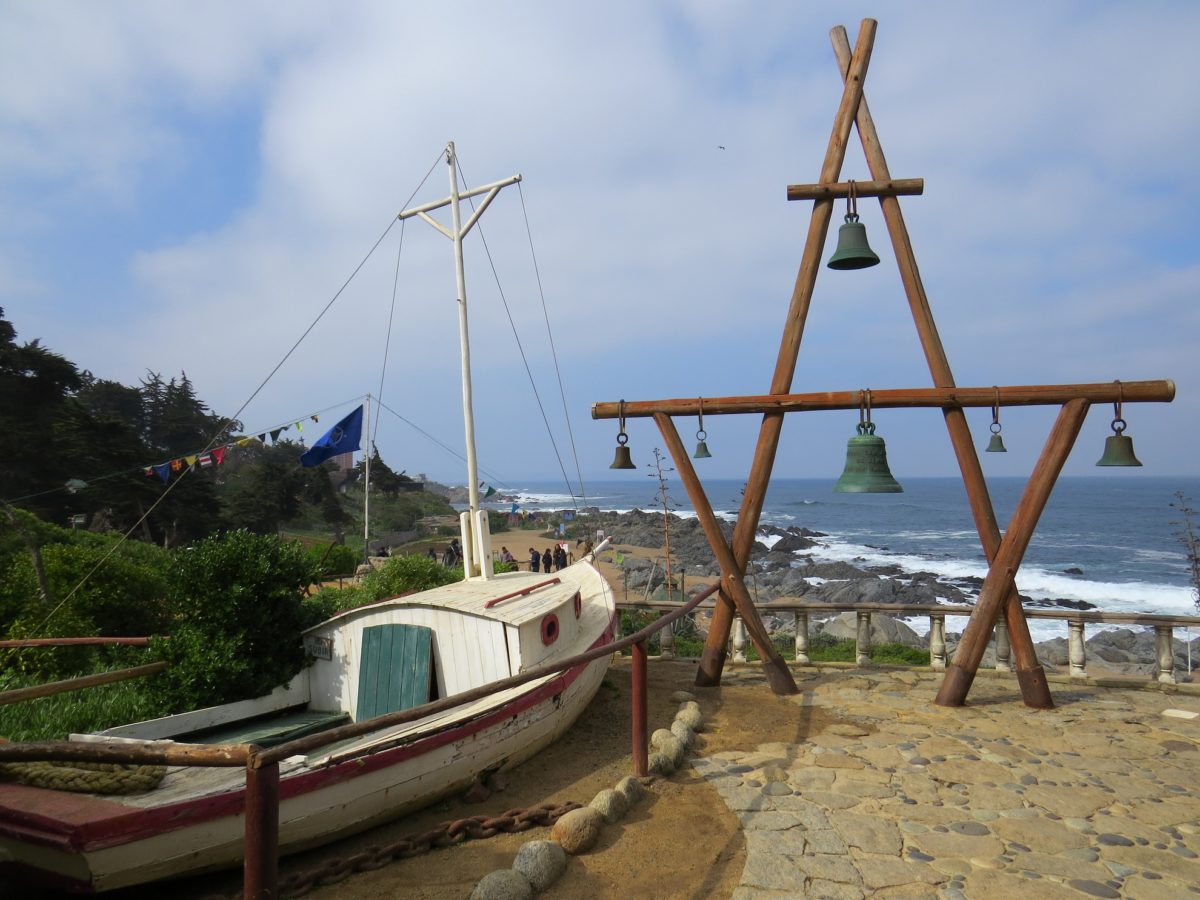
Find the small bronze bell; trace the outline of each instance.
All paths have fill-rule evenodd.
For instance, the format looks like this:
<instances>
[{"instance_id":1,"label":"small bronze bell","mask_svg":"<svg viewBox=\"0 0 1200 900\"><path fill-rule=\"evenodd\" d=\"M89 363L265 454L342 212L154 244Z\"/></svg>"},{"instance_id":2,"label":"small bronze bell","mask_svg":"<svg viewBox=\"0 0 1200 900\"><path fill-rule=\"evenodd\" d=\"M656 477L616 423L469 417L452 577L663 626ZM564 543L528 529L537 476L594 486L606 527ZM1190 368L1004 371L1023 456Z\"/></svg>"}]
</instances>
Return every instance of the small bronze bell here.
<instances>
[{"instance_id":1,"label":"small bronze bell","mask_svg":"<svg viewBox=\"0 0 1200 900\"><path fill-rule=\"evenodd\" d=\"M1001 429L998 423L994 423L991 427L991 438L985 452L1007 452L1000 432Z\"/></svg>"},{"instance_id":2,"label":"small bronze bell","mask_svg":"<svg viewBox=\"0 0 1200 900\"><path fill-rule=\"evenodd\" d=\"M706 442L706 432L703 425L703 398L699 398L699 406L698 421L699 427L696 436L698 442L693 457L697 459L711 458L712 454L708 450Z\"/></svg>"},{"instance_id":3,"label":"small bronze bell","mask_svg":"<svg viewBox=\"0 0 1200 900\"><path fill-rule=\"evenodd\" d=\"M839 230L837 249L826 264L829 268L837 270L850 270L866 268L879 264L879 258L869 246L864 225L858 220L855 182L850 180L845 219Z\"/></svg>"},{"instance_id":4,"label":"small bronze bell","mask_svg":"<svg viewBox=\"0 0 1200 900\"><path fill-rule=\"evenodd\" d=\"M903 492L903 487L892 477L886 456L886 448L884 440L874 434L875 424L866 420L857 426L858 434L849 438L844 471L834 486L834 492L866 493L892 493Z\"/></svg>"},{"instance_id":5,"label":"small bronze bell","mask_svg":"<svg viewBox=\"0 0 1200 900\"><path fill-rule=\"evenodd\" d=\"M1135 456L1131 437L1122 434L1124 424L1123 420L1116 420L1122 422L1122 428L1117 433L1106 438L1105 448L1102 457L1095 465L1099 466L1112 466L1139 467L1143 465Z\"/></svg>"},{"instance_id":6,"label":"small bronze bell","mask_svg":"<svg viewBox=\"0 0 1200 900\"><path fill-rule=\"evenodd\" d=\"M619 430L617 438L617 446L613 462L610 466L611 469L636 469L636 465L632 462L630 451L627 445L628 441L628 436L625 431L625 401L621 400L618 407L619 421Z\"/></svg>"},{"instance_id":7,"label":"small bronze bell","mask_svg":"<svg viewBox=\"0 0 1200 900\"><path fill-rule=\"evenodd\" d=\"M993 405L993 421L990 427L991 437L989 444L985 452L1007 452L1000 433L1002 428L999 422L999 406L1000 400L998 387L994 386L995 398Z\"/></svg>"},{"instance_id":8,"label":"small bronze bell","mask_svg":"<svg viewBox=\"0 0 1200 900\"><path fill-rule=\"evenodd\" d=\"M609 467L613 469L636 469L636 465L632 461L629 447L627 446L628 436L622 431L618 436L618 443L613 462Z\"/></svg>"},{"instance_id":9,"label":"small bronze bell","mask_svg":"<svg viewBox=\"0 0 1200 900\"><path fill-rule=\"evenodd\" d=\"M1123 394L1120 381L1118 379L1118 400L1114 405L1115 416L1111 424L1114 434L1106 438L1105 450L1101 458L1095 465L1102 466L1140 467L1143 465L1134 454L1132 439L1124 434L1127 424L1122 416Z\"/></svg>"}]
</instances>

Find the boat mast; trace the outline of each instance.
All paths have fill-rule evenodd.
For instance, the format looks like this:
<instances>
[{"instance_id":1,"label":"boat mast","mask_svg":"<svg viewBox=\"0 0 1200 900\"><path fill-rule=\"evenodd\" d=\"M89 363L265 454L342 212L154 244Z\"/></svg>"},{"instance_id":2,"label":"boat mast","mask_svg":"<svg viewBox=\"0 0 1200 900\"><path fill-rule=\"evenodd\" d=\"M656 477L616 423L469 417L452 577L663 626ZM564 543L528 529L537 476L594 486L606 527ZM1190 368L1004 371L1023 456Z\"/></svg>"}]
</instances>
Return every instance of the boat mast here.
<instances>
[{"instance_id":1,"label":"boat mast","mask_svg":"<svg viewBox=\"0 0 1200 900\"><path fill-rule=\"evenodd\" d=\"M460 193L457 178L457 163L453 141L447 144L445 155L449 170L450 194L447 198L403 211L396 217L401 220L417 215L450 239L454 246L457 297L459 317L461 369L465 443L466 447L469 511L461 517L464 573L469 578L477 575L486 579L491 577L491 558L485 512L481 514L479 507L479 488L474 429L465 274L462 241L501 189L522 180L520 175ZM461 220L460 200L486 194L465 224ZM452 228L448 229L430 216L430 212L448 205L452 208Z\"/></svg>"},{"instance_id":2,"label":"boat mast","mask_svg":"<svg viewBox=\"0 0 1200 900\"><path fill-rule=\"evenodd\" d=\"M367 394L365 405L365 434L367 439L364 454L364 562L370 564L369 539L369 511L370 467L371 449L373 445L370 436L370 403L371 395Z\"/></svg>"}]
</instances>

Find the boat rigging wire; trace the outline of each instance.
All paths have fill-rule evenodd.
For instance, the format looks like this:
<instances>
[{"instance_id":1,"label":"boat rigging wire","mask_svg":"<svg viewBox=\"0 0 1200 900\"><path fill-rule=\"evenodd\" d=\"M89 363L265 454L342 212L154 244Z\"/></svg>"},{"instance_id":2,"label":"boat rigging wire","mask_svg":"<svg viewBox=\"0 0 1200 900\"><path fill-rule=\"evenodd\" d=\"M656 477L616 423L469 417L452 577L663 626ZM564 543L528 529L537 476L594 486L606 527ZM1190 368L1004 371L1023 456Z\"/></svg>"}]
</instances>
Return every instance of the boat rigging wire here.
<instances>
[{"instance_id":1,"label":"boat rigging wire","mask_svg":"<svg viewBox=\"0 0 1200 900\"><path fill-rule=\"evenodd\" d=\"M397 218L393 217L375 242L321 311L282 358L232 416L228 417L209 439L202 453L211 450L232 425L239 421L239 417L299 347L334 304L342 295L395 225ZM167 486L165 490L68 593L66 597L53 609L32 632L31 636L36 635L62 606L69 601L130 536L183 480L182 475ZM406 207L443 158L440 151L426 174L402 207ZM188 474L190 470L184 470L183 475Z\"/></svg>"},{"instance_id":2,"label":"boat rigging wire","mask_svg":"<svg viewBox=\"0 0 1200 900\"><path fill-rule=\"evenodd\" d=\"M377 398L379 403L383 402L385 379L390 348L390 343L393 327L399 279L400 264L403 247L405 228L407 220L401 220L401 227L399 243L397 249L394 279L391 302L389 313ZM379 417L376 417L373 430L369 438L372 452L375 447L375 441L379 428Z\"/></svg>"},{"instance_id":3,"label":"boat rigging wire","mask_svg":"<svg viewBox=\"0 0 1200 900\"><path fill-rule=\"evenodd\" d=\"M441 448L461 461L466 462L465 457L411 421L388 406L381 399L375 398L381 409L385 410L418 432ZM493 482L505 487L509 486L507 482L478 466L476 467Z\"/></svg>"},{"instance_id":4,"label":"boat rigging wire","mask_svg":"<svg viewBox=\"0 0 1200 900\"><path fill-rule=\"evenodd\" d=\"M586 506L587 497L569 413L553 335L551 328L544 292L532 236L531 228L523 195L522 183L517 184L535 276L552 354L566 425L580 489L580 496Z\"/></svg>"},{"instance_id":5,"label":"boat rigging wire","mask_svg":"<svg viewBox=\"0 0 1200 900\"><path fill-rule=\"evenodd\" d=\"M571 484L551 428L546 411L536 384L510 308L499 277L497 269L481 225L477 222L479 236L494 277L499 295L507 317L532 390L548 436L565 483L568 493L572 498L572 505L577 510L576 493ZM455 162L464 185L469 184L456 155ZM474 200L468 199L474 211Z\"/></svg>"}]
</instances>

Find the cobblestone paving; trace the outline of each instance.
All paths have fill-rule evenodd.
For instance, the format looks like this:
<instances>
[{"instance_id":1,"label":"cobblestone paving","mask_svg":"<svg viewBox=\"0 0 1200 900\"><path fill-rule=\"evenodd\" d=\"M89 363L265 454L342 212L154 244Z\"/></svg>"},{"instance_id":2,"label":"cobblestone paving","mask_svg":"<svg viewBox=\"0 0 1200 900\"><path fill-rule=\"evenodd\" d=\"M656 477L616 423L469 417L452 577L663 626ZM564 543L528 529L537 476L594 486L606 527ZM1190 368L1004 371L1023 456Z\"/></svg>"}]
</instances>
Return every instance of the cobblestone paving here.
<instances>
[{"instance_id":1,"label":"cobblestone paving","mask_svg":"<svg viewBox=\"0 0 1200 900\"><path fill-rule=\"evenodd\" d=\"M1012 680L977 678L965 708L945 709L931 705L941 676L903 671L799 674L799 734L803 734L803 706L824 707L842 721L795 744L764 744L749 752L727 752L690 761L741 819L747 839L747 861L734 900L803 896L837 898L886 897L973 898L1178 898L1200 893L1200 721L1164 716L1164 709L1200 710L1198 695L1052 685L1057 709L1037 712L1024 707ZM741 683L762 678L757 672L735 671L725 677Z\"/></svg>"}]
</instances>

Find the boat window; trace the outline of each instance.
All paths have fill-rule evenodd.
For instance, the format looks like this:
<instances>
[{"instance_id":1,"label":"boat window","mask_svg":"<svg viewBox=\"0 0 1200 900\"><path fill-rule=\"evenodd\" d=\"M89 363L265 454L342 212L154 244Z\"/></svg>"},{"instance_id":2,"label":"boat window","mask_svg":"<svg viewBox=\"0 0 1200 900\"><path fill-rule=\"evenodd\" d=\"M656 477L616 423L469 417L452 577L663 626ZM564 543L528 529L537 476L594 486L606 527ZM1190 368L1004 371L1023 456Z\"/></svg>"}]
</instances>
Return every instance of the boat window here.
<instances>
[{"instance_id":1,"label":"boat window","mask_svg":"<svg viewBox=\"0 0 1200 900\"><path fill-rule=\"evenodd\" d=\"M544 645L548 646L552 644L557 640L560 630L558 617L555 613L550 613L543 618L541 625L541 636Z\"/></svg>"}]
</instances>

